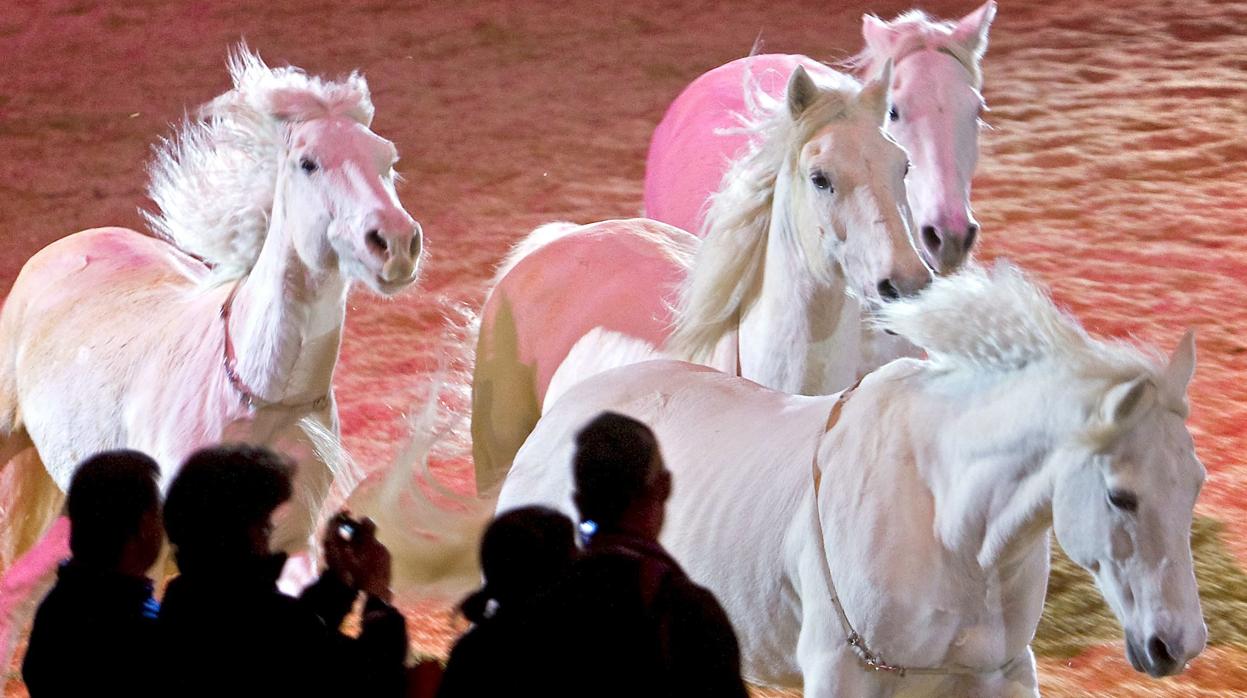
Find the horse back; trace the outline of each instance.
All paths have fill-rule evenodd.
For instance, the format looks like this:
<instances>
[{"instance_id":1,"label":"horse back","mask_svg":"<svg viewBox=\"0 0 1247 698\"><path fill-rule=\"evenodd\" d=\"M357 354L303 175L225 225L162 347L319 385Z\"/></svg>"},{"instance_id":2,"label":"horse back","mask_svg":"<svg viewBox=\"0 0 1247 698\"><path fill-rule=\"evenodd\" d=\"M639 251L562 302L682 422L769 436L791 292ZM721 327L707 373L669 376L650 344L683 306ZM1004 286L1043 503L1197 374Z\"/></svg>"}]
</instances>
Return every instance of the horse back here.
<instances>
[{"instance_id":1,"label":"horse back","mask_svg":"<svg viewBox=\"0 0 1247 698\"><path fill-rule=\"evenodd\" d=\"M663 226L653 229L668 240L640 232L628 221L613 221L585 227L577 234L561 238L527 256L505 276L491 294L482 317L482 330L498 337L509 331L516 332L519 361L536 367L537 395L542 398L553 374L577 340L596 327L661 345L666 339L672 318L671 307L689 268L681 261L672 258L662 246L673 241L684 250L692 251L686 234ZM501 349L502 342L493 342L490 349Z\"/></svg>"},{"instance_id":2,"label":"horse back","mask_svg":"<svg viewBox=\"0 0 1247 698\"><path fill-rule=\"evenodd\" d=\"M656 360L609 370L576 384L545 413L516 458L514 468L502 488L498 510L539 502L573 514L571 459L576 432L602 411L610 410L636 418L652 428L673 481L661 541L694 581L710 589L722 604L740 633L743 657L776 657L776 667L753 669L753 676L775 680L796 670L777 658L790 657L799 626L793 579L813 540L813 465L836 396L807 397L784 394L703 366L676 361Z\"/></svg>"},{"instance_id":3,"label":"horse back","mask_svg":"<svg viewBox=\"0 0 1247 698\"><path fill-rule=\"evenodd\" d=\"M673 101L653 134L647 156L644 186L644 210L649 217L700 235L703 218L710 196L717 191L730 162L744 153L749 142L749 135L731 130L741 127L740 116L749 114L744 91L754 85L773 98L783 97L788 78L799 64L816 76L834 71L804 56L776 54L765 54L738 59L711 70L696 79Z\"/></svg>"},{"instance_id":4,"label":"horse back","mask_svg":"<svg viewBox=\"0 0 1247 698\"><path fill-rule=\"evenodd\" d=\"M505 474L514 455L537 420L550 380L575 343L592 329L601 328L662 346L671 326L671 307L698 243L695 237L681 230L646 220L619 220L590 225L543 245L514 263L490 293L482 313L473 380L473 410L472 427L478 488L487 488Z\"/></svg>"},{"instance_id":5,"label":"horse back","mask_svg":"<svg viewBox=\"0 0 1247 698\"><path fill-rule=\"evenodd\" d=\"M35 312L68 303L76 303L99 294L99 286L106 286L111 289L186 287L193 286L206 276L208 268L164 241L124 228L111 227L86 230L57 240L36 253L22 268L6 301L6 308L11 304L20 304Z\"/></svg>"}]
</instances>

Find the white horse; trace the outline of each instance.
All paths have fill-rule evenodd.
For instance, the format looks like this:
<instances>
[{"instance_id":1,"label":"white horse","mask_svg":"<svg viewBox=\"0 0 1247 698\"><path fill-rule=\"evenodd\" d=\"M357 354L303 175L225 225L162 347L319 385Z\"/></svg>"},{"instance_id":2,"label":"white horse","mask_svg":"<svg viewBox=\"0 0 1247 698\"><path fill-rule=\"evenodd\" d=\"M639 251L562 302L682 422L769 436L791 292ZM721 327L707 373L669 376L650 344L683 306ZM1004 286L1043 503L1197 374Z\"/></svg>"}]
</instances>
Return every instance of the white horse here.
<instances>
[{"instance_id":1,"label":"white horse","mask_svg":"<svg viewBox=\"0 0 1247 698\"><path fill-rule=\"evenodd\" d=\"M887 130L909 154L914 167L907 181L909 200L916 221L915 242L932 268L947 273L962 263L972 248L979 230L970 208L971 179L977 164L980 116L983 109L981 64L997 5L991 0L955 22L940 22L915 9L887 23L872 15L863 16L862 32L867 47L847 63L862 67L869 78L877 77L890 60L893 64L891 105ZM645 215L692 232L708 231L702 224L709 198L716 191L731 158L748 147L748 135L736 130L736 115L746 109L747 97L741 87L746 78L754 79L767 93L778 95L791 72L800 65L817 79L836 75L830 68L806 56L771 54L738 59L697 77L673 102L653 134L647 158L645 181Z\"/></svg>"},{"instance_id":2,"label":"white horse","mask_svg":"<svg viewBox=\"0 0 1247 698\"><path fill-rule=\"evenodd\" d=\"M904 183L906 155L881 129L888 110L889 70L864 87L845 75L817 84L800 68L791 74L782 102L760 93L751 129L757 133L753 148L734 163L711 207L706 240L651 220L611 221L580 227L562 223L538 229L519 245L503 265L483 310L473 381L472 431L478 490L484 491L504 475L514 454L538 418L551 377L575 342L596 327L622 332L686 359L708 363L783 391L820 394L842 389L865 372L913 348L865 322L875 304L919 291L932 277L912 244Z\"/></svg>"},{"instance_id":3,"label":"white horse","mask_svg":"<svg viewBox=\"0 0 1247 698\"><path fill-rule=\"evenodd\" d=\"M498 510L542 502L572 514L570 461L574 433L604 409L628 414L653 426L675 483L662 540L695 581L708 586L724 605L739 635L748 679L765 685L804 686L806 696L958 695L963 696L1039 695L1030 641L1041 617L1048 573L1050 528L1072 559L1088 570L1125 630L1128 656L1136 668L1157 677L1179 672L1206 644L1189 543L1192 510L1205 475L1184 422L1188 409L1185 392L1195 364L1193 336L1188 333L1166 364L1131 347L1094 340L1015 270L1002 268L941 278L922 296L883 309L884 325L928 350L929 360L898 359L838 397L809 398L785 395L703 367L672 361L650 361L604 372L573 387L541 420L520 452L502 490Z\"/></svg>"},{"instance_id":4,"label":"white horse","mask_svg":"<svg viewBox=\"0 0 1247 698\"><path fill-rule=\"evenodd\" d=\"M339 430L331 381L339 350L348 288L353 279L386 296L407 287L416 277L422 244L421 228L400 205L394 187L395 146L369 130L374 111L365 79L357 74L330 83L291 67L271 69L242 46L228 61L234 88L203 107L202 122L185 124L175 140L164 142L154 165L149 193L161 210L148 219L162 240L121 228L99 228L70 235L41 250L25 264L0 314L0 467L8 466L11 487L0 536L9 566L0 594L0 641L19 630L16 606L47 579L67 550L68 529L60 524L14 565L12 559L36 542L54 518L78 462L99 450L127 447L147 452L161 464L161 486L167 486L184 458L194 450L226 439L280 445L298 458L294 498L275 528L273 545L294 551L310 544L331 487L352 488L358 477L342 458L329 458Z\"/></svg>"}]
</instances>

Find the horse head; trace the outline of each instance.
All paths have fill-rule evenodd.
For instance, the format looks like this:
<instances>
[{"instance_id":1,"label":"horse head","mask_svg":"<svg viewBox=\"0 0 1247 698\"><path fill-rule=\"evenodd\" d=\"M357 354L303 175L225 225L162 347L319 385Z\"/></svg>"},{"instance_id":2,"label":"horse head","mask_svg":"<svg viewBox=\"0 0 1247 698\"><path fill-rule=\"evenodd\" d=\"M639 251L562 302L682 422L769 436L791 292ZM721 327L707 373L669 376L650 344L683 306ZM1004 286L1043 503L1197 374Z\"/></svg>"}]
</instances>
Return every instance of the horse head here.
<instances>
[{"instance_id":1,"label":"horse head","mask_svg":"<svg viewBox=\"0 0 1247 698\"><path fill-rule=\"evenodd\" d=\"M891 69L887 66L881 76L856 92L819 87L800 66L791 74L785 96L799 148L775 186L776 208L785 206L801 251L815 278L829 278L836 266L843 270L850 293L867 301L886 301L914 294L928 284L932 276L915 249L911 238L912 220L906 198L905 179L909 166L905 151L882 130L887 109ZM782 221L786 214L775 216Z\"/></svg>"},{"instance_id":2,"label":"horse head","mask_svg":"<svg viewBox=\"0 0 1247 698\"><path fill-rule=\"evenodd\" d=\"M1058 541L1073 560L1093 574L1101 593L1125 630L1128 657L1135 669L1156 677L1177 674L1204 648L1207 636L1194 575L1190 539L1193 508L1204 478L1204 469L1195 454L1193 441L1184 423L1188 411L1185 393L1195 365L1194 336L1188 332L1162 372L1113 382L1103 393L1089 416L1090 424L1077 445L1057 451L1062 462L1054 489L1053 522Z\"/></svg>"},{"instance_id":3,"label":"horse head","mask_svg":"<svg viewBox=\"0 0 1247 698\"><path fill-rule=\"evenodd\" d=\"M271 68L242 44L228 60L233 88L200 108L200 121L188 122L158 150L149 193L161 210L146 216L156 232L212 265L220 278L239 278L250 272L272 230L291 230L288 241L304 265L313 272L340 271L344 278L363 282L379 294L393 294L415 279L422 246L422 229L403 208L395 191L397 153L393 144L370 130L374 110L366 81L357 72L340 81L326 81L294 67Z\"/></svg>"},{"instance_id":4,"label":"horse head","mask_svg":"<svg viewBox=\"0 0 1247 698\"><path fill-rule=\"evenodd\" d=\"M972 249L980 228L970 208L971 181L977 164L980 118L986 106L981 95L981 59L987 47L988 31L996 10L995 2L991 0L954 23L935 23L919 12L908 13L889 23L869 14L863 17L862 33L867 45L866 54L879 64L894 61L887 130L909 154L914 166L908 179L909 197L917 225L915 241L928 264L940 274L956 270Z\"/></svg>"}]
</instances>

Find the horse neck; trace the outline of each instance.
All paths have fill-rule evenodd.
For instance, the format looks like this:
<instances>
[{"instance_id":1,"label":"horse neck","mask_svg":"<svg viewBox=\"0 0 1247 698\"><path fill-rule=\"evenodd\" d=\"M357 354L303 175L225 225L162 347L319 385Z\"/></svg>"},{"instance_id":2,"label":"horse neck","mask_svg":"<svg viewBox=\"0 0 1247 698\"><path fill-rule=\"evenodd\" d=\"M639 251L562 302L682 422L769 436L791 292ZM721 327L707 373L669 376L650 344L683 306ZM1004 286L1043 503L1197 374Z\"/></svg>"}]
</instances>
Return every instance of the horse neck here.
<instances>
[{"instance_id":1,"label":"horse neck","mask_svg":"<svg viewBox=\"0 0 1247 698\"><path fill-rule=\"evenodd\" d=\"M1067 441L1081 426L1086 412L1082 392L1068 379L1068 372L1045 361L1009 374L966 379L947 373L930 380L938 394L914 420L937 430L930 440L927 456L919 455L919 474L932 493L935 506L935 531L944 547L987 570L1019 564L1045 545L1052 518L1051 508L1057 463L1050 457L1055 445Z\"/></svg>"},{"instance_id":2,"label":"horse neck","mask_svg":"<svg viewBox=\"0 0 1247 698\"><path fill-rule=\"evenodd\" d=\"M327 270L313 270L302 261L293 245L297 231L290 229L282 212L282 196L279 185L271 222L261 253L249 274L241 281L231 309L228 328L234 347L237 374L244 385L264 402L292 405L310 403L328 394L339 350L345 311L347 283L334 264Z\"/></svg>"},{"instance_id":3,"label":"horse neck","mask_svg":"<svg viewBox=\"0 0 1247 698\"><path fill-rule=\"evenodd\" d=\"M845 275L837 263L819 278L812 273L799 239L800 223L794 212L788 174L781 174L776 181L761 281L741 318L739 338L741 375L765 386L790 393L827 394L844 388L856 379L862 338L860 308L856 300L847 296Z\"/></svg>"}]
</instances>

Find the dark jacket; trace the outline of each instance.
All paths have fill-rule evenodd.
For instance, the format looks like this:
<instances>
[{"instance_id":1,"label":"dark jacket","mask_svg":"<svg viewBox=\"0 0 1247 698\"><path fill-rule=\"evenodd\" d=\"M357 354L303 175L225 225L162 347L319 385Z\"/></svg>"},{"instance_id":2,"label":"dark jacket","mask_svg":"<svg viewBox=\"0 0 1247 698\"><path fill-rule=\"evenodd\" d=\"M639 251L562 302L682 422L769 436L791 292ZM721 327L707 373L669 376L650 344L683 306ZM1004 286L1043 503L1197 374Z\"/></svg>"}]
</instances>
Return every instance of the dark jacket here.
<instances>
[{"instance_id":1,"label":"dark jacket","mask_svg":"<svg viewBox=\"0 0 1247 698\"><path fill-rule=\"evenodd\" d=\"M526 695L523 691L516 692L517 672L527 665L520 650L535 639L531 636L525 637L526 624L518 621L524 616L523 611L517 612L513 609L510 613L499 610L496 615L475 625L459 638L453 647L441 678L437 698L472 698L493 696Z\"/></svg>"},{"instance_id":2,"label":"dark jacket","mask_svg":"<svg viewBox=\"0 0 1247 698\"><path fill-rule=\"evenodd\" d=\"M156 613L159 607L152 597L152 581L84 567L71 561L61 565L56 585L38 608L22 670L23 678L32 698L55 698L61 696L111 695L144 696L154 695Z\"/></svg>"},{"instance_id":3,"label":"dark jacket","mask_svg":"<svg viewBox=\"0 0 1247 698\"><path fill-rule=\"evenodd\" d=\"M407 642L405 620L394 608L370 596L365 605L362 630L357 640L345 636L339 627L358 594L327 573L296 599L279 592L275 584L286 558L276 556L253 562L249 569L232 568L219 574L183 574L169 583L159 620L164 690L169 694L189 698L225 696L402 696Z\"/></svg>"},{"instance_id":4,"label":"dark jacket","mask_svg":"<svg viewBox=\"0 0 1247 698\"><path fill-rule=\"evenodd\" d=\"M748 696L740 674L739 646L730 621L712 593L692 582L674 559L657 542L629 536L599 533L574 565L565 583L547 599L546 619L533 617L530 628L547 646L544 660L528 655L530 664L552 684L551 696L649 696L741 698Z\"/></svg>"}]
</instances>

